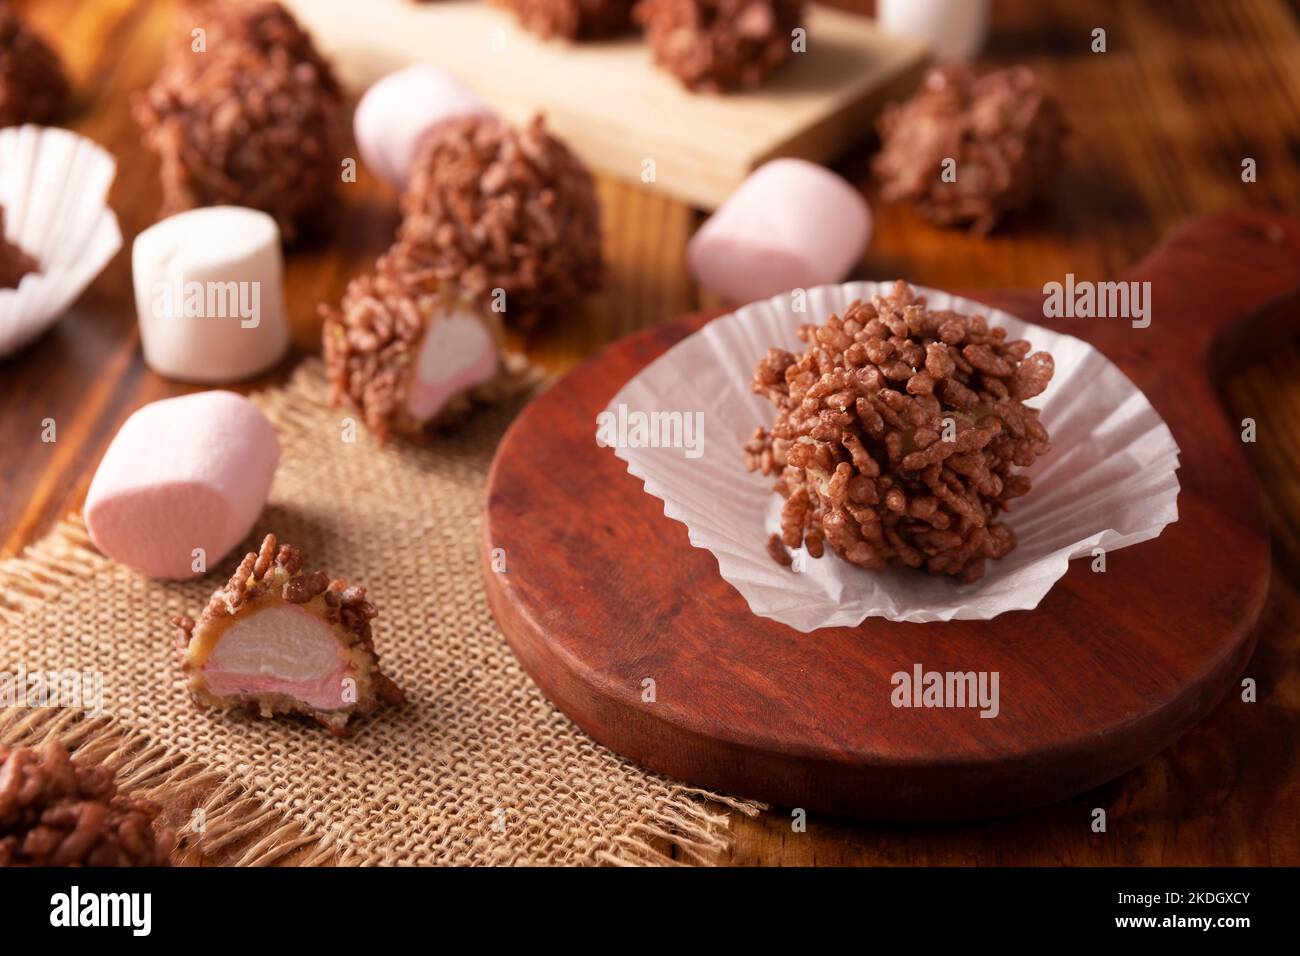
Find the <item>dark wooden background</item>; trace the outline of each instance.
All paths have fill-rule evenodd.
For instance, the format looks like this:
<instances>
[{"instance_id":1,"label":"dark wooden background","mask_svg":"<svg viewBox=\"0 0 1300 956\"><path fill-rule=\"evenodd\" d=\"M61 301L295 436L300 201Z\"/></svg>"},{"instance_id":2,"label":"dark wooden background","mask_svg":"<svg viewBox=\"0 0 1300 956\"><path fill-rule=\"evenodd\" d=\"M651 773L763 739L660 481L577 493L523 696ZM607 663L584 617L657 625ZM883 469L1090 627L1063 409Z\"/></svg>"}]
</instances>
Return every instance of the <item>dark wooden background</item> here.
<instances>
[{"instance_id":1,"label":"dark wooden background","mask_svg":"<svg viewBox=\"0 0 1300 956\"><path fill-rule=\"evenodd\" d=\"M839 170L868 191L876 216L876 233L858 272L859 278L899 278L944 289L1036 288L1069 272L1093 280L1115 275L1182 219L1199 212L1264 207L1300 215L1300 6L1293 0L998 0L986 61L1034 65L1066 105L1073 129L1067 166L1051 202L987 240L935 229L902 208L880 207L866 175L871 141L839 163ZM804 833L793 832L788 809L736 820L730 862L738 864L1300 864L1300 352L1294 344L1268 353L1224 384L1225 404L1235 420L1250 414L1260 422L1260 440L1250 448L1274 535L1274 579L1257 654L1247 672L1259 682L1259 703L1230 699L1179 743L1119 780L1056 806L1002 820L951 826L867 825L814 816ZM153 376L141 359L132 300L129 249L135 235L154 221L160 198L156 163L142 148L129 112L130 97L152 79L172 33L176 4L169 0L20 0L20 6L66 58L79 98L69 125L110 148L120 163L112 198L123 228L125 248L58 326L28 349L0 363L0 557L14 555L81 502L95 465L121 421L141 404L188 390ZM713 304L690 284L681 250L701 217L694 210L625 184L601 181L609 282L582 312L528 342L533 358L557 371L631 330ZM286 291L298 354L318 350L317 302L333 300L388 242L397 221L394 194L364 177L344 188L333 234L289 254ZM1092 807L1107 808L1109 831L1095 835L1089 827ZM1094 55L1088 46L1094 27L1106 28L1109 52ZM45 417L57 420L58 442L44 445L38 436ZM1258 163L1258 182L1243 184L1239 168L1247 156Z\"/></svg>"}]
</instances>

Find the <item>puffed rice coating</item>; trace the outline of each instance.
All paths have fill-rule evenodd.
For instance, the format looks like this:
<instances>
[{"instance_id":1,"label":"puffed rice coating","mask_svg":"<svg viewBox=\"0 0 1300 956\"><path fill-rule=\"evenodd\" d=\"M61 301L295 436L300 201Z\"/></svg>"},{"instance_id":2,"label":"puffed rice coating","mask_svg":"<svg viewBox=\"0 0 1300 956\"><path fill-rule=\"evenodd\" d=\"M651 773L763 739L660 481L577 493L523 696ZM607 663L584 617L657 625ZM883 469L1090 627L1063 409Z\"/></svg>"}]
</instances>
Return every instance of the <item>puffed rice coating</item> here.
<instances>
[{"instance_id":1,"label":"puffed rice coating","mask_svg":"<svg viewBox=\"0 0 1300 956\"><path fill-rule=\"evenodd\" d=\"M776 69L793 57L792 31L803 23L805 0L638 0L632 15L643 28L655 63L676 77L688 89L694 92L716 92L756 87Z\"/></svg>"},{"instance_id":2,"label":"puffed rice coating","mask_svg":"<svg viewBox=\"0 0 1300 956\"><path fill-rule=\"evenodd\" d=\"M213 7L208 22L207 49L199 53L179 44L151 86L136 98L133 111L144 132L144 144L158 155L164 197L163 216L197 207L228 204L263 210L275 218L287 242L324 221L332 208L346 139L342 93L330 66L292 15L278 2L252 2Z\"/></svg>"},{"instance_id":3,"label":"puffed rice coating","mask_svg":"<svg viewBox=\"0 0 1300 956\"><path fill-rule=\"evenodd\" d=\"M779 540L768 541L768 550L780 564L790 563L782 549L804 547L811 557L822 557L826 544L843 559L868 570L900 565L974 582L984 575L987 561L1003 557L1016 546L1015 535L999 519L1012 500L1030 491L1030 479L1012 469L1028 467L1051 446L1037 411L1023 403L1046 390L1054 371L1053 357L1022 340L1007 341L1005 328L990 327L984 318L929 308L910 286L900 280L888 295L855 302L841 316L833 314L823 326L805 325L798 332L808 348L798 355L774 347L756 366L752 389L774 403L777 413L772 429L757 428L744 450L747 469L780 476L774 488L784 497Z\"/></svg>"},{"instance_id":4,"label":"puffed rice coating","mask_svg":"<svg viewBox=\"0 0 1300 956\"><path fill-rule=\"evenodd\" d=\"M109 766L72 760L64 745L52 738L39 749L0 744L0 866L167 866L176 841L175 831L160 820L161 807L153 802L119 793L115 773Z\"/></svg>"},{"instance_id":5,"label":"puffed rice coating","mask_svg":"<svg viewBox=\"0 0 1300 956\"><path fill-rule=\"evenodd\" d=\"M1025 67L1013 67L981 73L961 65L933 69L913 96L906 103L889 105L880 116L881 149L872 166L881 187L881 196L886 202L911 201L925 218L941 226L968 226L977 234L986 234L1010 213L1027 207L1049 191L1062 163L1066 125L1061 108L1032 71ZM944 162L955 161L954 180L946 181L942 175Z\"/></svg>"}]
</instances>

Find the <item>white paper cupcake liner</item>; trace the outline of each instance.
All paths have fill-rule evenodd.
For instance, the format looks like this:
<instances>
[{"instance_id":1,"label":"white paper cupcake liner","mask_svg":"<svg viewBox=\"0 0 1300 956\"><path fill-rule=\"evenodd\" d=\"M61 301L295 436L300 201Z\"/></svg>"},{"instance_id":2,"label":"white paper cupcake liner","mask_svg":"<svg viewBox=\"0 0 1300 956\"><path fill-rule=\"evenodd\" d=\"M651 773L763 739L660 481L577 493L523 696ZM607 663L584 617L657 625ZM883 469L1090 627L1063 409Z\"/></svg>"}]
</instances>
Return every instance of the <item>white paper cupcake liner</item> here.
<instances>
[{"instance_id":1,"label":"white paper cupcake liner","mask_svg":"<svg viewBox=\"0 0 1300 956\"><path fill-rule=\"evenodd\" d=\"M1027 404L1038 407L1054 448L1027 470L1034 486L1005 517L1019 544L1007 557L988 563L984 578L970 585L907 568L867 571L843 561L828 548L820 560L805 556L800 573L776 564L765 549L770 534L778 530L782 499L772 489L774 479L745 471L742 449L757 425L771 426L775 408L749 389L754 366L771 346L803 351L795 332L801 324L819 324L857 300L888 292L893 283L857 282L808 290L806 312L794 313L789 294L754 303L707 324L647 367L618 392L606 411L702 413L704 441L699 457L688 457L682 448L629 447L615 443L614 450L650 494L663 500L666 515L687 525L691 544L714 553L722 576L740 592L753 612L805 632L826 626L856 626L870 616L910 622L992 618L1007 611L1033 609L1066 572L1070 558L1090 555L1097 546L1108 552L1154 538L1178 517L1178 448L1169 429L1144 395L1117 367L1089 344L972 301L916 286L932 308L980 315L1055 357L1055 374L1048 390Z\"/></svg>"},{"instance_id":2,"label":"white paper cupcake liner","mask_svg":"<svg viewBox=\"0 0 1300 956\"><path fill-rule=\"evenodd\" d=\"M107 204L107 195L117 167L111 154L91 141L67 130L28 125L0 129L0 204L4 210L5 237L39 261L41 273L24 275L17 289L0 289L0 359L12 353L55 324L122 246L122 238L116 217Z\"/></svg>"}]
</instances>

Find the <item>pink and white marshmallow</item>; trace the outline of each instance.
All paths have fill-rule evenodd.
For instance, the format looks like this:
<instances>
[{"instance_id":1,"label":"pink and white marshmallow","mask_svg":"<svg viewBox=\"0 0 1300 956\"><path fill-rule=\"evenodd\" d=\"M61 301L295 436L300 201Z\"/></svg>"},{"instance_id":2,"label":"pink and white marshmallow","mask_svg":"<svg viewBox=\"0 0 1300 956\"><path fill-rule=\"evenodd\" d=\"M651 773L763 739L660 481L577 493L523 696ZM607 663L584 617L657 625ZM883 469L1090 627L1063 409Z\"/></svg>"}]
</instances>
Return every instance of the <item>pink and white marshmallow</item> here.
<instances>
[{"instance_id":1,"label":"pink and white marshmallow","mask_svg":"<svg viewBox=\"0 0 1300 956\"><path fill-rule=\"evenodd\" d=\"M699 286L735 302L748 302L801 288L843 281L859 260L869 240L872 219L866 200L846 180L824 167L799 159L777 159L757 168L697 232L687 246L687 265Z\"/></svg>"},{"instance_id":2,"label":"pink and white marshmallow","mask_svg":"<svg viewBox=\"0 0 1300 956\"><path fill-rule=\"evenodd\" d=\"M492 112L483 100L452 77L431 66L418 64L397 71L382 78L369 87L360 99L354 114L354 134L363 163L399 191L404 188L421 139L435 124L459 116Z\"/></svg>"},{"instance_id":3,"label":"pink and white marshmallow","mask_svg":"<svg viewBox=\"0 0 1300 956\"><path fill-rule=\"evenodd\" d=\"M199 576L219 561L249 533L265 505L281 449L274 428L258 408L242 396L226 391L209 391L150 403L132 414L114 437L93 478L82 513L95 546L108 557L151 578L186 579Z\"/></svg>"}]
</instances>

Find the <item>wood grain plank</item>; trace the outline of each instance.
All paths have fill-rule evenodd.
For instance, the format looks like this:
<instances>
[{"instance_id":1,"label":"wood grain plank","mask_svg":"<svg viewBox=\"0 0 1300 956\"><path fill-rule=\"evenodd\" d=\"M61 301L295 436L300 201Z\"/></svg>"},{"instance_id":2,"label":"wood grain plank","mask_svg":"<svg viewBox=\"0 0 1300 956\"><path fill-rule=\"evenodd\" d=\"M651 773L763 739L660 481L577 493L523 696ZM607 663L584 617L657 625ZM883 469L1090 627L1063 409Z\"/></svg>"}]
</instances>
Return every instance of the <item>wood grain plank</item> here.
<instances>
[{"instance_id":1,"label":"wood grain plank","mask_svg":"<svg viewBox=\"0 0 1300 956\"><path fill-rule=\"evenodd\" d=\"M796 156L822 162L858 140L862 123L879 107L882 91L899 82L914 83L927 52L916 40L884 36L871 19L810 3L801 24L807 31L808 45L761 87L725 96L691 94L653 63L647 46L634 35L578 45L542 41L522 30L507 12L473 0L447 0L424 6L399 0L373 0L362 6L350 0L287 0L337 64L344 83L359 90L391 70L415 61L434 62L479 94L503 116L520 123L542 109L550 126L593 168L631 183L639 182L645 159L654 159L659 172L650 189L709 208L718 206L756 165L774 156Z\"/></svg>"}]
</instances>

